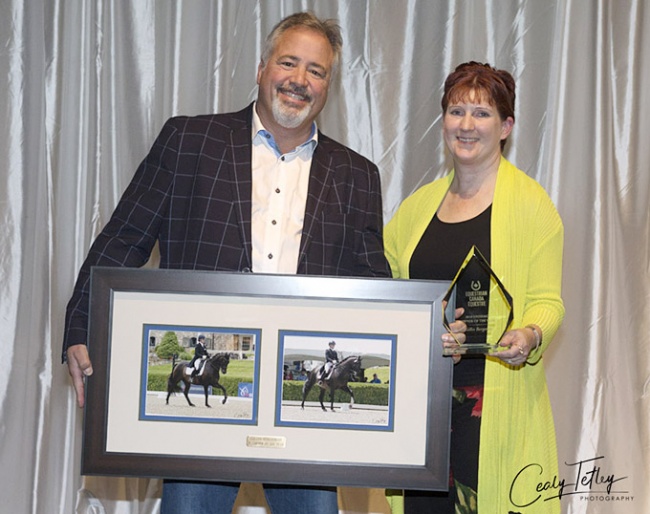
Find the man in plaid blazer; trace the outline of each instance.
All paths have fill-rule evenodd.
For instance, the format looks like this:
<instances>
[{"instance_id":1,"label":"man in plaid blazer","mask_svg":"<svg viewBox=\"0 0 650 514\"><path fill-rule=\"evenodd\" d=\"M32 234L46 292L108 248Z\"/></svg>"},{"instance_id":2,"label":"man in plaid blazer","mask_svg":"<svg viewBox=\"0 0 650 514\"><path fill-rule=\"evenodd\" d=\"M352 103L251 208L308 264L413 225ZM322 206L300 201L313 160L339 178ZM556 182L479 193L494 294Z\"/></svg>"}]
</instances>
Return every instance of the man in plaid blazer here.
<instances>
[{"instance_id":1,"label":"man in plaid blazer","mask_svg":"<svg viewBox=\"0 0 650 514\"><path fill-rule=\"evenodd\" d=\"M376 165L318 131L314 120L325 105L330 80L340 58L342 42L338 26L331 20L322 21L309 13L297 13L282 20L268 37L256 77L259 88L257 101L237 113L172 118L167 122L127 188L111 218L93 244L79 274L67 311L63 349L80 407L84 402L84 378L93 373L86 346L89 299L89 278L92 265L140 267L149 259L154 243L159 242L162 268L177 269L243 271L345 276L391 276L383 251L380 181ZM237 493L236 485L166 481L163 490L162 513L201 512L230 513ZM264 488L273 513L299 512L325 514L337 513L336 489L275 486Z\"/></svg>"}]
</instances>

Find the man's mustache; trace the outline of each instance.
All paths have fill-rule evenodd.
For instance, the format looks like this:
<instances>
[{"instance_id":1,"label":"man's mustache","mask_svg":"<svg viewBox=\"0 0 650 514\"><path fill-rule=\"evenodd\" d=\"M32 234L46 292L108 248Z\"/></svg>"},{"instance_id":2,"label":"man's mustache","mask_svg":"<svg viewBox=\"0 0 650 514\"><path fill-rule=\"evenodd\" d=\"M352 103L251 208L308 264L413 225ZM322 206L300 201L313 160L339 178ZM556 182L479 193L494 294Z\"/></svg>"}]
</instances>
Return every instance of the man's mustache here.
<instances>
[{"instance_id":1,"label":"man's mustache","mask_svg":"<svg viewBox=\"0 0 650 514\"><path fill-rule=\"evenodd\" d=\"M301 86L293 84L289 84L288 86L282 86L278 89L284 93L289 93L301 96L307 101L310 102L312 101L312 97L307 93L307 89L305 86Z\"/></svg>"}]
</instances>

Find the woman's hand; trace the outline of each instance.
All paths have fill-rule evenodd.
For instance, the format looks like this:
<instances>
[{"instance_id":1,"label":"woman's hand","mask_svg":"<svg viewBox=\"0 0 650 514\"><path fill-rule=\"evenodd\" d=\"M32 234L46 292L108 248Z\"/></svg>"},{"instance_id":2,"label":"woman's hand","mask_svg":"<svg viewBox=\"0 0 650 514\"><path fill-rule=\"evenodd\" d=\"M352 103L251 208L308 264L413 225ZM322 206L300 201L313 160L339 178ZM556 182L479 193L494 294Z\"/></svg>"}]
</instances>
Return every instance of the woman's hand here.
<instances>
[{"instance_id":1,"label":"woman's hand","mask_svg":"<svg viewBox=\"0 0 650 514\"><path fill-rule=\"evenodd\" d=\"M535 334L529 329L522 328L509 331L504 335L498 345L508 349L490 353L490 355L498 358L510 365L515 366L523 365L527 360L530 353L535 346Z\"/></svg>"},{"instance_id":2,"label":"woman's hand","mask_svg":"<svg viewBox=\"0 0 650 514\"><path fill-rule=\"evenodd\" d=\"M452 350L457 348L465 342L466 338L465 334L467 326L464 322L458 319L461 317L464 312L464 308L457 308L455 311L455 321L449 324L450 331L442 335L442 345L445 350ZM455 363L459 362L461 355L452 355L452 358Z\"/></svg>"}]
</instances>

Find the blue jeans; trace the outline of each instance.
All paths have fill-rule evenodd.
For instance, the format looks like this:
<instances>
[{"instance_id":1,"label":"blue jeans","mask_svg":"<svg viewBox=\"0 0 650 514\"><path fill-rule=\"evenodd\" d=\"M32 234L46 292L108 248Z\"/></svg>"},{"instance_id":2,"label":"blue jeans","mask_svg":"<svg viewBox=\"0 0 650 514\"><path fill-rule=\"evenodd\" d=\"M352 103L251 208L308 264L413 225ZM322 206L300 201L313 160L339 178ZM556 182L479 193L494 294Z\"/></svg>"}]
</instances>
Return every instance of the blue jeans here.
<instances>
[{"instance_id":1,"label":"blue jeans","mask_svg":"<svg viewBox=\"0 0 650 514\"><path fill-rule=\"evenodd\" d=\"M161 514L231 514L239 489L239 483L192 482L165 480L163 486L163 490L161 506ZM264 488L266 500L273 514L299 513L304 514L338 514L337 494L336 488L278 485L267 485Z\"/></svg>"}]
</instances>

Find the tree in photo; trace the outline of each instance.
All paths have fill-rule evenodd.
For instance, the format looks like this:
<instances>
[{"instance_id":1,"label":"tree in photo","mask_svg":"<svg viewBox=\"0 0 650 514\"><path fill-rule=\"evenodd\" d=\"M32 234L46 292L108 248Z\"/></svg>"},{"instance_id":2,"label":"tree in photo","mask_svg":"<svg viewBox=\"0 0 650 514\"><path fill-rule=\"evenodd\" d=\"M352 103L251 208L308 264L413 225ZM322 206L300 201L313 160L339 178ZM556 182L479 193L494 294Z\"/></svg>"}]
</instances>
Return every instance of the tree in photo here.
<instances>
[{"instance_id":1,"label":"tree in photo","mask_svg":"<svg viewBox=\"0 0 650 514\"><path fill-rule=\"evenodd\" d=\"M174 354L179 354L183 352L184 348L179 344L177 336L175 332L171 331L167 331L164 335L160 344L157 346L155 351L157 356L162 359L171 359Z\"/></svg>"}]
</instances>

